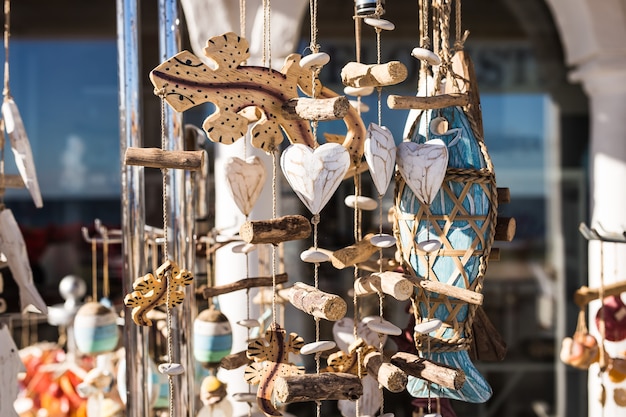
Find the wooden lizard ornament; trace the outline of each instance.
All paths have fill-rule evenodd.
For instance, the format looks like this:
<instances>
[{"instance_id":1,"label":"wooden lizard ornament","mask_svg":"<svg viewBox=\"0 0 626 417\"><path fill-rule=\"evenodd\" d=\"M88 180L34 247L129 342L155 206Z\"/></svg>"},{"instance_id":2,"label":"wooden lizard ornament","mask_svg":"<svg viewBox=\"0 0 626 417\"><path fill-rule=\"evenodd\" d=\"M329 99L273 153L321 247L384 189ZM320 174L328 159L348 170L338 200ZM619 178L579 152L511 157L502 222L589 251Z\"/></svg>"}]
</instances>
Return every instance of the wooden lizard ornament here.
<instances>
[{"instance_id":1,"label":"wooden lizard ornament","mask_svg":"<svg viewBox=\"0 0 626 417\"><path fill-rule=\"evenodd\" d=\"M275 406L272 397L275 380L279 377L304 374L304 368L289 362L289 353L298 354L304 343L303 338L294 333L288 333L275 322L266 332L263 338L256 339L248 344L247 357L254 360L245 370L245 380L250 384L259 385L257 393L257 402L260 410L268 416L282 416Z\"/></svg>"},{"instance_id":2,"label":"wooden lizard ornament","mask_svg":"<svg viewBox=\"0 0 626 417\"><path fill-rule=\"evenodd\" d=\"M251 133L253 146L268 152L276 150L283 139L282 130L291 143L302 143L312 147L317 146L309 122L303 119L292 119L285 116L281 107L289 100L298 97L298 89L311 97L314 90L316 98L331 98L339 96L328 88L322 87L317 80L314 85L311 70L300 67L300 54L292 54L287 57L281 72L266 67L241 65L249 56L249 43L233 32L210 38L203 53L216 65L212 69L189 51L182 51L151 71L150 78L157 91L164 92L167 103L175 110L180 112L209 101L216 106L216 111L206 119L203 126L210 140L230 145L245 135L249 124L254 123ZM350 153L353 164L360 164L366 132L364 124L357 111L351 106L343 120L348 130L342 144Z\"/></svg>"},{"instance_id":3,"label":"wooden lizard ornament","mask_svg":"<svg viewBox=\"0 0 626 417\"><path fill-rule=\"evenodd\" d=\"M168 260L155 271L156 278L151 272L137 279L133 284L133 292L125 296L124 302L127 307L132 307L132 319L138 325L148 326L152 325L152 321L147 317L147 313L156 307L167 303L169 298L169 307L171 308L181 303L185 296L183 291L177 288L190 285L193 280L193 276L191 272L185 269L181 269L174 261ZM171 275L168 286L167 274Z\"/></svg>"}]
</instances>

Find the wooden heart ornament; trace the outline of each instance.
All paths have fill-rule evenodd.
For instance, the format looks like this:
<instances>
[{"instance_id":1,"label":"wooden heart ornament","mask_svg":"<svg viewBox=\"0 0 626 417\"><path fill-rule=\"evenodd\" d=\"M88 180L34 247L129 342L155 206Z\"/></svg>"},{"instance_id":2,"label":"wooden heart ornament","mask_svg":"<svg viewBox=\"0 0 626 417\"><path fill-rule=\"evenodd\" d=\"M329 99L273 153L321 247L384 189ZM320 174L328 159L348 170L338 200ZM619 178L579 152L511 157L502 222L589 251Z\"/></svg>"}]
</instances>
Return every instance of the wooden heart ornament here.
<instances>
[{"instance_id":1,"label":"wooden heart ornament","mask_svg":"<svg viewBox=\"0 0 626 417\"><path fill-rule=\"evenodd\" d=\"M308 146L301 144L292 144L282 153L280 162L282 170L291 187L312 214L319 214L336 190L350 167L350 154L343 146L336 143L325 143L314 150Z\"/></svg>"},{"instance_id":2,"label":"wooden heart ornament","mask_svg":"<svg viewBox=\"0 0 626 417\"><path fill-rule=\"evenodd\" d=\"M228 188L235 203L239 209L245 216L249 215L262 190L266 176L266 170L259 157L255 156L250 156L245 161L236 157L229 158L225 165L225 169Z\"/></svg>"},{"instance_id":3,"label":"wooden heart ornament","mask_svg":"<svg viewBox=\"0 0 626 417\"><path fill-rule=\"evenodd\" d=\"M448 164L448 151L444 142L439 139L434 139L421 144L413 142L402 142L397 149L397 165L400 172L407 184L414 193L420 202L430 205L441 186L443 182Z\"/></svg>"},{"instance_id":4,"label":"wooden heart ornament","mask_svg":"<svg viewBox=\"0 0 626 417\"><path fill-rule=\"evenodd\" d=\"M364 153L372 179L379 195L384 195L389 185L391 179L393 175L396 158L396 147L394 139L391 133L386 127L371 123L368 128L366 138L364 144Z\"/></svg>"}]
</instances>

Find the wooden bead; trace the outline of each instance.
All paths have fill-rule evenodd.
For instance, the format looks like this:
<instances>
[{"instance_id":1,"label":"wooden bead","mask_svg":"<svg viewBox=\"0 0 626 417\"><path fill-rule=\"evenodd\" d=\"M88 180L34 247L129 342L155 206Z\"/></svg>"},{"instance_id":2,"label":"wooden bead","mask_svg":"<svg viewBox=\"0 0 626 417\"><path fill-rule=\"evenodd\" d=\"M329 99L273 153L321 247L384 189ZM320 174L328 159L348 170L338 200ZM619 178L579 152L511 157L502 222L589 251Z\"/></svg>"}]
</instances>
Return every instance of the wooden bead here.
<instances>
[{"instance_id":1,"label":"wooden bead","mask_svg":"<svg viewBox=\"0 0 626 417\"><path fill-rule=\"evenodd\" d=\"M330 56L326 53L321 52L317 53L310 54L301 58L300 63L300 67L307 69L315 68L319 68L325 65L330 61Z\"/></svg>"},{"instance_id":2,"label":"wooden bead","mask_svg":"<svg viewBox=\"0 0 626 417\"><path fill-rule=\"evenodd\" d=\"M374 87L369 86L365 87L355 87L348 86L344 87L344 94L358 97L371 95L374 91Z\"/></svg>"},{"instance_id":3,"label":"wooden bead","mask_svg":"<svg viewBox=\"0 0 626 417\"><path fill-rule=\"evenodd\" d=\"M378 205L377 201L369 197L361 196L349 195L343 200L346 206L354 209L357 208L361 210L371 211L377 209Z\"/></svg>"},{"instance_id":4,"label":"wooden bead","mask_svg":"<svg viewBox=\"0 0 626 417\"><path fill-rule=\"evenodd\" d=\"M383 19L375 18L364 18L364 23L368 25L378 29L390 31L395 29L395 25L391 22L387 20Z\"/></svg>"},{"instance_id":5,"label":"wooden bead","mask_svg":"<svg viewBox=\"0 0 626 417\"><path fill-rule=\"evenodd\" d=\"M376 235L372 237L370 241L372 245L377 247L380 248L388 248L394 246L396 243L396 238L388 234L376 234Z\"/></svg>"},{"instance_id":6,"label":"wooden bead","mask_svg":"<svg viewBox=\"0 0 626 417\"><path fill-rule=\"evenodd\" d=\"M439 56L432 51L425 48L416 47L412 50L411 55L418 60L422 60L426 61L429 65L434 66L441 64L441 60Z\"/></svg>"},{"instance_id":7,"label":"wooden bead","mask_svg":"<svg viewBox=\"0 0 626 417\"><path fill-rule=\"evenodd\" d=\"M300 350L300 354L305 355L321 352L333 349L336 347L336 343L331 341L317 341L319 342L314 342L304 345Z\"/></svg>"}]
</instances>

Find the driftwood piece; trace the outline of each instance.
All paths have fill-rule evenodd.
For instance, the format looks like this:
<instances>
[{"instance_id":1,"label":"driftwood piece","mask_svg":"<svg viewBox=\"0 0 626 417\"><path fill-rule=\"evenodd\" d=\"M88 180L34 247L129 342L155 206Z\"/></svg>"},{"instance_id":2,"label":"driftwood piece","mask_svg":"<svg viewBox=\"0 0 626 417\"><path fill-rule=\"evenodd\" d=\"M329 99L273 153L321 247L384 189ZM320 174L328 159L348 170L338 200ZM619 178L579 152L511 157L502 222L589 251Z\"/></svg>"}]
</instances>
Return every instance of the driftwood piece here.
<instances>
[{"instance_id":1,"label":"driftwood piece","mask_svg":"<svg viewBox=\"0 0 626 417\"><path fill-rule=\"evenodd\" d=\"M25 188L24 182L21 176L19 175L3 174L5 175L0 175L0 189L12 188L14 189Z\"/></svg>"},{"instance_id":2,"label":"driftwood piece","mask_svg":"<svg viewBox=\"0 0 626 417\"><path fill-rule=\"evenodd\" d=\"M205 151L167 151L156 148L144 148L128 147L125 153L124 160L125 165L134 165L155 168L181 169L193 171L201 170L204 164Z\"/></svg>"},{"instance_id":3,"label":"driftwood piece","mask_svg":"<svg viewBox=\"0 0 626 417\"><path fill-rule=\"evenodd\" d=\"M494 240L501 241L505 241L509 242L513 240L516 230L516 222L515 218L509 217L498 217L496 222Z\"/></svg>"},{"instance_id":4,"label":"driftwood piece","mask_svg":"<svg viewBox=\"0 0 626 417\"><path fill-rule=\"evenodd\" d=\"M334 251L331 257L331 261L333 266L338 269L343 269L368 260L371 256L379 250L379 248L371 244L370 241L374 234L368 234L360 241L347 247Z\"/></svg>"},{"instance_id":5,"label":"driftwood piece","mask_svg":"<svg viewBox=\"0 0 626 417\"><path fill-rule=\"evenodd\" d=\"M274 393L279 402L285 403L302 402L324 400L356 400L362 396L363 392L363 387L358 376L351 374L345 373L325 372L327 373L298 375L277 378L274 384Z\"/></svg>"},{"instance_id":6,"label":"driftwood piece","mask_svg":"<svg viewBox=\"0 0 626 417\"><path fill-rule=\"evenodd\" d=\"M511 196L510 195L510 189L507 187L497 187L497 200L498 204L503 204L510 203Z\"/></svg>"},{"instance_id":7,"label":"driftwood piece","mask_svg":"<svg viewBox=\"0 0 626 417\"><path fill-rule=\"evenodd\" d=\"M466 106L469 102L469 95L466 93L451 93L425 97L421 96L408 96L390 95L387 100L387 104L390 109L418 109L422 110L433 109L439 109L454 106Z\"/></svg>"},{"instance_id":8,"label":"driftwood piece","mask_svg":"<svg viewBox=\"0 0 626 417\"><path fill-rule=\"evenodd\" d=\"M345 86L356 87L374 87L394 85L402 82L408 77L408 71L405 65L398 61L391 61L384 64L365 64L354 62L350 62L345 65L341 72L342 81Z\"/></svg>"},{"instance_id":9,"label":"driftwood piece","mask_svg":"<svg viewBox=\"0 0 626 417\"><path fill-rule=\"evenodd\" d=\"M590 288L586 286L582 286L574 293L574 301L577 306L584 308L589 302L599 298L600 296L600 288ZM617 282L605 285L603 289L604 296L607 297L613 295L618 295L623 292L626 292L626 280L622 280Z\"/></svg>"},{"instance_id":10,"label":"driftwood piece","mask_svg":"<svg viewBox=\"0 0 626 417\"><path fill-rule=\"evenodd\" d=\"M383 356L380 352L376 351L368 354L364 357L364 362L368 372L376 378L378 382L388 390L395 393L403 391L406 387L408 380L408 376L403 370L391 363L385 361Z\"/></svg>"},{"instance_id":11,"label":"driftwood piece","mask_svg":"<svg viewBox=\"0 0 626 417\"><path fill-rule=\"evenodd\" d=\"M463 288L453 286L442 282L424 279L420 277L415 277L408 275L404 276L415 284L414 285L419 286L428 291L437 293L461 300L471 304L481 305L483 301L483 294Z\"/></svg>"},{"instance_id":12,"label":"driftwood piece","mask_svg":"<svg viewBox=\"0 0 626 417\"><path fill-rule=\"evenodd\" d=\"M248 351L244 350L236 353L230 354L226 356L220 360L219 366L227 370L233 370L239 368L252 362L252 360L247 357L247 352Z\"/></svg>"},{"instance_id":13,"label":"driftwood piece","mask_svg":"<svg viewBox=\"0 0 626 417\"><path fill-rule=\"evenodd\" d=\"M224 294L244 289L247 289L257 287L268 287L273 285L274 283L279 284L286 283L288 280L288 274L286 273L276 274L275 278L271 276L265 277L255 277L245 278L231 283L218 286L204 288L203 293L205 298L213 297Z\"/></svg>"},{"instance_id":14,"label":"driftwood piece","mask_svg":"<svg viewBox=\"0 0 626 417\"><path fill-rule=\"evenodd\" d=\"M500 259L500 250L501 249L492 247L488 258L489 261L499 261Z\"/></svg>"},{"instance_id":15,"label":"driftwood piece","mask_svg":"<svg viewBox=\"0 0 626 417\"><path fill-rule=\"evenodd\" d=\"M409 299L413 293L414 289L413 283L404 277L403 273L388 271L380 273L374 273L370 275L359 278L354 282L354 291L357 296L361 296L380 293L384 293L393 297L399 301L403 301Z\"/></svg>"},{"instance_id":16,"label":"driftwood piece","mask_svg":"<svg viewBox=\"0 0 626 417\"><path fill-rule=\"evenodd\" d=\"M347 113L350 106L349 100L344 96L337 96L337 97L322 99L317 99L302 97L290 99L282 106L284 117L289 120L293 119L318 120L324 121L342 119Z\"/></svg>"},{"instance_id":17,"label":"driftwood piece","mask_svg":"<svg viewBox=\"0 0 626 417\"><path fill-rule=\"evenodd\" d=\"M314 287L297 281L290 290L288 296L289 300L293 306L313 316L325 319L331 321L337 321L344 317L347 311L347 305L344 299L336 295L325 293Z\"/></svg>"},{"instance_id":18,"label":"driftwood piece","mask_svg":"<svg viewBox=\"0 0 626 417\"><path fill-rule=\"evenodd\" d=\"M501 335L490 320L483 308L480 305L476 310L472 327L472 342L468 353L472 360L488 361L494 362L503 360L507 351L507 346Z\"/></svg>"},{"instance_id":19,"label":"driftwood piece","mask_svg":"<svg viewBox=\"0 0 626 417\"><path fill-rule=\"evenodd\" d=\"M240 228L240 235L243 240L248 243L259 244L276 244L287 241L302 239L309 237L311 233L311 224L304 216L298 215L288 215L272 219L267 220L249 221L244 223Z\"/></svg>"},{"instance_id":20,"label":"driftwood piece","mask_svg":"<svg viewBox=\"0 0 626 417\"><path fill-rule=\"evenodd\" d=\"M383 272L396 270L400 265L397 260L390 258L383 258L382 261L380 259L372 260L368 260L357 264L357 267L361 270L369 272L380 272L382 263L382 270Z\"/></svg>"},{"instance_id":21,"label":"driftwood piece","mask_svg":"<svg viewBox=\"0 0 626 417\"><path fill-rule=\"evenodd\" d=\"M460 390L465 382L466 377L463 371L446 365L436 363L407 352L398 352L391 357L391 363L403 370L407 374L439 385L447 388Z\"/></svg>"}]
</instances>

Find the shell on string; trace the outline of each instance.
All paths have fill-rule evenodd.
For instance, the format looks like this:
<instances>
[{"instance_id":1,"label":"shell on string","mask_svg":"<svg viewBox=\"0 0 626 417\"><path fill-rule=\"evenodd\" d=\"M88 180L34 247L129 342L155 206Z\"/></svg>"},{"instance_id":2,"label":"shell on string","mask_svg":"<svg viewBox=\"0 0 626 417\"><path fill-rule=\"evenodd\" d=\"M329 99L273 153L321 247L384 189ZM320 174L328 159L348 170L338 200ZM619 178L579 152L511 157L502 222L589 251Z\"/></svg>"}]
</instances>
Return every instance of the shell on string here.
<instances>
[{"instance_id":1,"label":"shell on string","mask_svg":"<svg viewBox=\"0 0 626 417\"><path fill-rule=\"evenodd\" d=\"M325 143L314 150L303 144L292 144L283 151L280 160L281 168L290 186L312 214L318 214L323 209L339 186L350 166L350 154L342 145L335 143Z\"/></svg>"},{"instance_id":2,"label":"shell on string","mask_svg":"<svg viewBox=\"0 0 626 417\"><path fill-rule=\"evenodd\" d=\"M330 261L330 256L326 253L322 251L311 249L303 251L300 255L300 257L303 262L312 263L321 263Z\"/></svg>"},{"instance_id":3,"label":"shell on string","mask_svg":"<svg viewBox=\"0 0 626 417\"><path fill-rule=\"evenodd\" d=\"M248 328L255 328L260 326L260 324L259 320L255 319L242 319L244 320L240 320L235 324Z\"/></svg>"},{"instance_id":4,"label":"shell on string","mask_svg":"<svg viewBox=\"0 0 626 417\"><path fill-rule=\"evenodd\" d=\"M378 316L372 316L372 318L366 322L367 327L372 330L376 332L381 334L392 335L399 335L402 333L402 329L390 322Z\"/></svg>"},{"instance_id":5,"label":"shell on string","mask_svg":"<svg viewBox=\"0 0 626 417\"><path fill-rule=\"evenodd\" d=\"M358 111L362 113L367 113L370 109L370 108L367 104L362 101L353 100L349 100L350 105Z\"/></svg>"},{"instance_id":6,"label":"shell on string","mask_svg":"<svg viewBox=\"0 0 626 417\"><path fill-rule=\"evenodd\" d=\"M364 144L364 154L373 181L379 195L384 195L394 174L396 158L396 145L392 134L386 126L381 126L375 123L370 123Z\"/></svg>"},{"instance_id":7,"label":"shell on string","mask_svg":"<svg viewBox=\"0 0 626 417\"><path fill-rule=\"evenodd\" d=\"M266 171L261 159L257 156L251 156L244 160L236 157L232 157L228 159L225 165L226 181L229 191L235 203L241 212L245 215L249 215L261 192L266 178Z\"/></svg>"},{"instance_id":8,"label":"shell on string","mask_svg":"<svg viewBox=\"0 0 626 417\"><path fill-rule=\"evenodd\" d=\"M364 19L364 23L377 29L385 30L387 31L391 31L395 29L395 25L391 22L385 19L376 18L370 17Z\"/></svg>"},{"instance_id":9,"label":"shell on string","mask_svg":"<svg viewBox=\"0 0 626 417\"><path fill-rule=\"evenodd\" d=\"M436 239L427 239L429 240L422 241L417 244L417 248L421 251L428 253L432 253L437 251L442 247L442 243L440 240Z\"/></svg>"},{"instance_id":10,"label":"shell on string","mask_svg":"<svg viewBox=\"0 0 626 417\"><path fill-rule=\"evenodd\" d=\"M441 58L436 54L432 51L425 48L417 47L411 51L411 55L416 59L425 61L432 66L436 66L441 64Z\"/></svg>"},{"instance_id":11,"label":"shell on string","mask_svg":"<svg viewBox=\"0 0 626 417\"><path fill-rule=\"evenodd\" d=\"M194 329L193 336L194 356L197 361L206 367L210 367L217 366L220 360L231 352L232 344L232 330L229 322L226 316L214 306L211 307L202 311L196 318L193 325Z\"/></svg>"},{"instance_id":12,"label":"shell on string","mask_svg":"<svg viewBox=\"0 0 626 417\"><path fill-rule=\"evenodd\" d=\"M414 326L414 331L421 334L427 334L434 331L438 329L442 326L442 321L439 319L430 319L420 322Z\"/></svg>"},{"instance_id":13,"label":"shell on string","mask_svg":"<svg viewBox=\"0 0 626 417\"><path fill-rule=\"evenodd\" d=\"M252 252L256 250L258 245L250 243L240 242L233 245L232 244L231 251L234 253L238 253L247 254Z\"/></svg>"},{"instance_id":14,"label":"shell on string","mask_svg":"<svg viewBox=\"0 0 626 417\"><path fill-rule=\"evenodd\" d=\"M375 210L378 206L378 202L372 198L365 196L361 196L349 195L344 198L344 204L348 207L353 209L357 208L361 210L370 211Z\"/></svg>"},{"instance_id":15,"label":"shell on string","mask_svg":"<svg viewBox=\"0 0 626 417\"><path fill-rule=\"evenodd\" d=\"M240 393L236 393L232 394L232 397L234 401L240 402L255 403L256 401L256 393L238 392Z\"/></svg>"},{"instance_id":16,"label":"shell on string","mask_svg":"<svg viewBox=\"0 0 626 417\"><path fill-rule=\"evenodd\" d=\"M326 53L322 52L314 53L305 56L301 58L300 62L300 66L305 69L320 68L327 64L330 60L330 56Z\"/></svg>"},{"instance_id":17,"label":"shell on string","mask_svg":"<svg viewBox=\"0 0 626 417\"><path fill-rule=\"evenodd\" d=\"M374 91L374 87L370 86L359 87L345 86L343 92L344 90L344 94L359 97L371 95Z\"/></svg>"},{"instance_id":18,"label":"shell on string","mask_svg":"<svg viewBox=\"0 0 626 417\"><path fill-rule=\"evenodd\" d=\"M395 237L388 234L376 234L370 239L370 243L374 246L380 248L388 248L394 246L396 243L396 239Z\"/></svg>"},{"instance_id":19,"label":"shell on string","mask_svg":"<svg viewBox=\"0 0 626 417\"><path fill-rule=\"evenodd\" d=\"M434 139L424 143L406 142L402 142L397 149L397 165L401 175L420 202L430 205L441 186L445 175L448 163L448 152L447 147L443 141L439 139Z\"/></svg>"},{"instance_id":20,"label":"shell on string","mask_svg":"<svg viewBox=\"0 0 626 417\"><path fill-rule=\"evenodd\" d=\"M162 374L169 376L174 376L183 374L185 371L183 364L172 362L165 362L167 363L162 363L158 365L158 371Z\"/></svg>"},{"instance_id":21,"label":"shell on string","mask_svg":"<svg viewBox=\"0 0 626 417\"><path fill-rule=\"evenodd\" d=\"M305 355L313 354L315 353L327 351L335 348L337 343L330 341L317 341L319 342L314 342L306 344L300 349L300 354Z\"/></svg>"},{"instance_id":22,"label":"shell on string","mask_svg":"<svg viewBox=\"0 0 626 417\"><path fill-rule=\"evenodd\" d=\"M344 317L333 324L332 333L333 331L333 337L339 349L345 352L349 352L349 346L355 341L354 336L354 320L348 317ZM387 336L383 334L379 334L367 327L366 321L379 316L370 316L362 319L357 325L357 336L363 339L367 345L378 346L382 341L383 345L387 340Z\"/></svg>"},{"instance_id":23,"label":"shell on string","mask_svg":"<svg viewBox=\"0 0 626 417\"><path fill-rule=\"evenodd\" d=\"M99 354L113 351L117 346L119 339L119 332L117 324L117 314L111 309L98 302L88 302L81 307L76 313L74 320L74 336L77 348L82 352L86 354Z\"/></svg>"}]
</instances>

